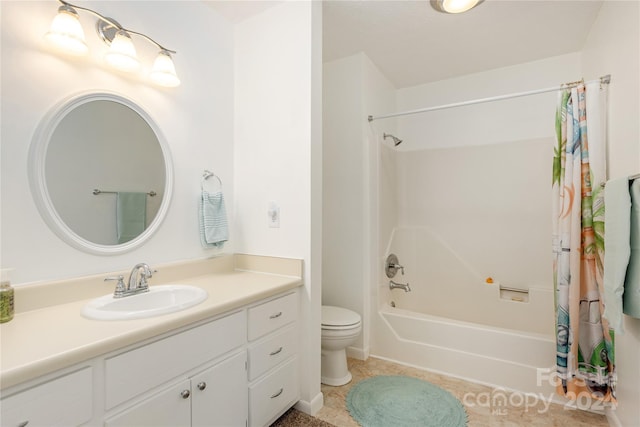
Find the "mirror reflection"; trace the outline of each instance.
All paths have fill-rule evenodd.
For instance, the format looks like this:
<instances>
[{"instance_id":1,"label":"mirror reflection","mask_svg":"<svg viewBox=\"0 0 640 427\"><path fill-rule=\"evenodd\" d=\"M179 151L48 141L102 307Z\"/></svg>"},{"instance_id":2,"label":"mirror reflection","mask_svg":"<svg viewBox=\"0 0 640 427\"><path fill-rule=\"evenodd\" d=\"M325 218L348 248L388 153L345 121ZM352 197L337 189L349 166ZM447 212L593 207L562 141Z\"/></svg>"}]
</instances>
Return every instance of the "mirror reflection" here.
<instances>
[{"instance_id":1,"label":"mirror reflection","mask_svg":"<svg viewBox=\"0 0 640 427\"><path fill-rule=\"evenodd\" d=\"M149 125L138 113L127 106L113 101L97 100L82 104L71 111L61 120L53 132L47 148L45 160L45 175L47 190L55 210L64 223L74 232L89 242L106 245L122 244L133 239L143 232L156 216L164 194L165 170L163 154L156 135Z\"/></svg>"}]
</instances>

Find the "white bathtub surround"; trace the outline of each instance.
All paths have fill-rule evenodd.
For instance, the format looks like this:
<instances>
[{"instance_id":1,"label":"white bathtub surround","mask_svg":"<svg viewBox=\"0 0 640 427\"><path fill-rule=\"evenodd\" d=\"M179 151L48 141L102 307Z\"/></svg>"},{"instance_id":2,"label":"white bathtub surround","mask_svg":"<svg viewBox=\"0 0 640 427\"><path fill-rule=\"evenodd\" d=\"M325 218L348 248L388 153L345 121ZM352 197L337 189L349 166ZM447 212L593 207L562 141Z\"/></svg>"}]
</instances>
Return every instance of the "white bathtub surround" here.
<instances>
[{"instance_id":1,"label":"white bathtub surround","mask_svg":"<svg viewBox=\"0 0 640 427\"><path fill-rule=\"evenodd\" d=\"M485 254L463 259L462 251L457 251L432 229L425 227L399 227L394 229L388 251L399 256L404 266L405 274L397 273L395 280L411 283L411 292L396 290L390 291L386 285L389 279L384 276L380 287L381 305L387 307L392 300L398 308L428 315L475 323L482 325L550 336L554 333L553 318L553 290L538 283L532 283L540 286L527 287L527 282L503 283L499 280L501 276L507 277L508 269L516 270L514 266L501 264L499 260L493 260ZM471 241L464 249L468 252L471 246L478 250L485 244ZM503 286L521 290L527 293L500 291ZM485 259L495 263L495 270L481 264ZM493 276L493 283L487 283L488 276ZM479 272L480 267L486 271L484 275ZM487 242L486 246L496 244Z\"/></svg>"}]
</instances>

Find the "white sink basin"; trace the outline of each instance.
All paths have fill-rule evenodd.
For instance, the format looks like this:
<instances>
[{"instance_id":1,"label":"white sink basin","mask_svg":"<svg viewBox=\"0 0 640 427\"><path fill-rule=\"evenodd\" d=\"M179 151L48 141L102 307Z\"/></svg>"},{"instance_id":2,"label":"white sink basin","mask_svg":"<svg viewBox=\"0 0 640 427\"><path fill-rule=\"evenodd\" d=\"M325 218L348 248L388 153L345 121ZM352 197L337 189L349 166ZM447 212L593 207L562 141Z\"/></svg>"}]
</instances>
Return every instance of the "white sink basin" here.
<instances>
[{"instance_id":1,"label":"white sink basin","mask_svg":"<svg viewBox=\"0 0 640 427\"><path fill-rule=\"evenodd\" d=\"M207 292L200 288L188 285L161 285L157 286L151 286L149 291L144 293L120 298L114 298L112 293L95 299L84 305L81 314L87 318L97 320L124 320L145 318L157 316L183 310L203 302L208 296Z\"/></svg>"}]
</instances>

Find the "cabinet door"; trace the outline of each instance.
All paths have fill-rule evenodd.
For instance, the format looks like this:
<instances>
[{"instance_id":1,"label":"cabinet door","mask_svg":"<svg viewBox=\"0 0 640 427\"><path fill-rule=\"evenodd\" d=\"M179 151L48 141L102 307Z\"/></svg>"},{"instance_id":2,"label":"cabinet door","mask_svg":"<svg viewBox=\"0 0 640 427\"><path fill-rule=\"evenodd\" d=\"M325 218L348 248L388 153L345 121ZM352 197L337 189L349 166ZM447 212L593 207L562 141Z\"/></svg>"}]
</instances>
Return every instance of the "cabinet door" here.
<instances>
[{"instance_id":1,"label":"cabinet door","mask_svg":"<svg viewBox=\"0 0 640 427\"><path fill-rule=\"evenodd\" d=\"M123 413L105 421L105 427L116 427L125 426L148 427L166 426L177 427L190 427L191 400L190 396L191 392L189 379L170 387L151 397Z\"/></svg>"},{"instance_id":2,"label":"cabinet door","mask_svg":"<svg viewBox=\"0 0 640 427\"><path fill-rule=\"evenodd\" d=\"M66 426L79 425L90 420L92 416L92 369L88 367L81 370L56 379L3 399L0 403L0 425L8 427L15 427L23 425L36 426Z\"/></svg>"},{"instance_id":3,"label":"cabinet door","mask_svg":"<svg viewBox=\"0 0 640 427\"><path fill-rule=\"evenodd\" d=\"M246 365L246 353L242 352L225 360L201 373L191 377L192 397L192 426L222 426L226 427L245 426L247 421L248 401Z\"/></svg>"}]
</instances>

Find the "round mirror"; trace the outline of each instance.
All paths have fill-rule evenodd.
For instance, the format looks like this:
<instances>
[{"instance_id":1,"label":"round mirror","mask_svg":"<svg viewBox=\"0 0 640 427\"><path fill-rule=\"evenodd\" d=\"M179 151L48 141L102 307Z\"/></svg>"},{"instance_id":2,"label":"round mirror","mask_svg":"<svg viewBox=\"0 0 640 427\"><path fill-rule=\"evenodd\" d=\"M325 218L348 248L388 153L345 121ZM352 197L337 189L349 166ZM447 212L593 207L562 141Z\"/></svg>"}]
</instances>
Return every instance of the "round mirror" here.
<instances>
[{"instance_id":1,"label":"round mirror","mask_svg":"<svg viewBox=\"0 0 640 427\"><path fill-rule=\"evenodd\" d=\"M63 101L51 110L37 128L30 148L29 173L32 194L42 216L54 232L65 241L75 247L96 254L117 254L131 250L141 245L157 230L167 211L171 196L173 176L169 149L158 127L148 114L133 102L121 96L107 93L91 93L79 95Z\"/></svg>"}]
</instances>

